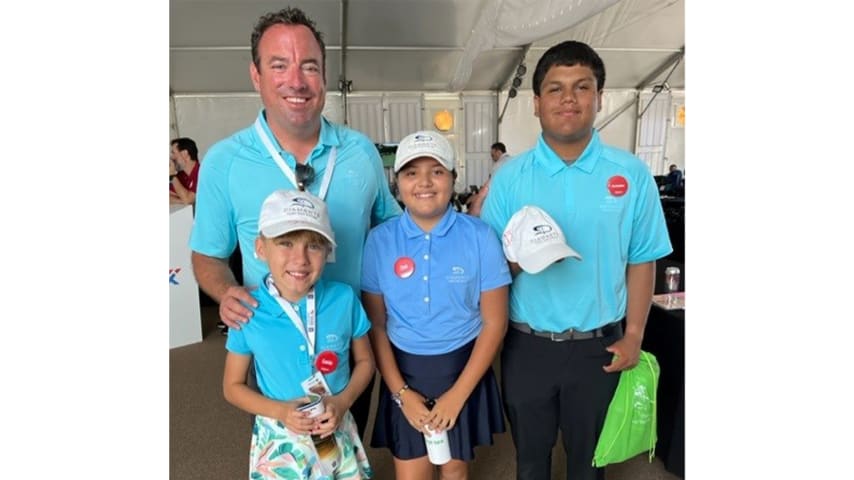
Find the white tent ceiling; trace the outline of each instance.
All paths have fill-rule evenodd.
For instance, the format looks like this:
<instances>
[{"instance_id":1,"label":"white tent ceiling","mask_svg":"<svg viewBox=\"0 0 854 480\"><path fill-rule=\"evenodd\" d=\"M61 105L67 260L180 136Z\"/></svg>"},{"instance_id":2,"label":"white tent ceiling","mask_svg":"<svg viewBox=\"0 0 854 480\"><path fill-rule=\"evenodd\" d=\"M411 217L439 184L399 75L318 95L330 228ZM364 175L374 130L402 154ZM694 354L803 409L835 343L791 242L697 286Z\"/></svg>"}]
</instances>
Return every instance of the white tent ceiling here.
<instances>
[{"instance_id":1,"label":"white tent ceiling","mask_svg":"<svg viewBox=\"0 0 854 480\"><path fill-rule=\"evenodd\" d=\"M647 87L666 81L671 88L684 88L684 61L676 61L684 50L684 0L318 0L285 2L264 0L170 0L170 89L175 94L253 92L247 69L251 60L249 38L259 15L291 5L303 9L323 33L327 46L327 89L335 92L342 76L352 82L352 91L396 91L441 92L506 90L524 53L528 72L520 88L530 88L530 78L537 60L549 46L566 39L583 40L598 50L606 65L606 89ZM478 43L486 28L494 28L492 41ZM555 29L555 24L570 27ZM521 27L521 35L512 35ZM531 46L516 42L526 40Z\"/></svg>"}]
</instances>

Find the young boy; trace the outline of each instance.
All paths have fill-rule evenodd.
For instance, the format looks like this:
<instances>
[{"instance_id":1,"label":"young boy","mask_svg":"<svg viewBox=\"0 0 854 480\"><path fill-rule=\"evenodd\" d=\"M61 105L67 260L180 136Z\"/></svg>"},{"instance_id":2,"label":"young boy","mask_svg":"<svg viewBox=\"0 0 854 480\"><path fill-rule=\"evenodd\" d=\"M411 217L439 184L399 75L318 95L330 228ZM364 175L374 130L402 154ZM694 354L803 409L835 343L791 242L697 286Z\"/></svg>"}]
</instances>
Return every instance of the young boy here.
<instances>
[{"instance_id":1,"label":"young boy","mask_svg":"<svg viewBox=\"0 0 854 480\"><path fill-rule=\"evenodd\" d=\"M369 322L352 287L338 282L322 280L321 276L328 255L336 245L325 203L310 193L292 190L276 190L263 202L259 218L259 234L255 242L255 254L266 264L269 272L253 295L258 304L253 313L253 321L229 332L223 382L224 396L228 402L256 416L251 443L249 477L254 478L290 479L367 479L372 473L349 408L366 387L374 374L374 363L368 336ZM297 409L309 400L308 394L324 390L322 414L309 418L310 413ZM338 451L332 461L318 455L322 440L332 436ZM246 380L251 361L255 363L260 394L247 386ZM354 360L352 371L349 359L352 348Z\"/></svg>"},{"instance_id":2,"label":"young boy","mask_svg":"<svg viewBox=\"0 0 854 480\"><path fill-rule=\"evenodd\" d=\"M405 213L372 229L366 242L362 275L363 303L372 323L371 338L382 379L371 446L389 448L394 457L396 478L432 480L434 467L428 459L424 435L427 426L433 431L446 430L452 459L441 465L441 478L466 479L474 446L492 444L492 434L505 431L501 401L491 365L507 328L509 271L499 240L482 220L455 211L450 204L456 174L453 148L439 132L419 131L404 138L398 146L394 168ZM432 409L424 404L430 400Z\"/></svg>"}]
</instances>

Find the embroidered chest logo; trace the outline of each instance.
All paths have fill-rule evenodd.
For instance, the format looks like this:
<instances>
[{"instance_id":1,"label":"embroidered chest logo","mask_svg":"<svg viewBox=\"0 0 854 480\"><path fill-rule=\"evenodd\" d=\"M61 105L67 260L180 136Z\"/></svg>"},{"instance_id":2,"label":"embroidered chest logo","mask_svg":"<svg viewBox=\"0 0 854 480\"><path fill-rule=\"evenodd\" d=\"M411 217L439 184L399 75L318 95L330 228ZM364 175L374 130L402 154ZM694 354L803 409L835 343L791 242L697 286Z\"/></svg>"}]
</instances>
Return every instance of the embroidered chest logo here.
<instances>
[{"instance_id":1,"label":"embroidered chest logo","mask_svg":"<svg viewBox=\"0 0 854 480\"><path fill-rule=\"evenodd\" d=\"M450 283L464 283L467 281L467 277L465 274L465 270L462 266L454 265L451 269L450 275L446 276L446 280Z\"/></svg>"}]
</instances>

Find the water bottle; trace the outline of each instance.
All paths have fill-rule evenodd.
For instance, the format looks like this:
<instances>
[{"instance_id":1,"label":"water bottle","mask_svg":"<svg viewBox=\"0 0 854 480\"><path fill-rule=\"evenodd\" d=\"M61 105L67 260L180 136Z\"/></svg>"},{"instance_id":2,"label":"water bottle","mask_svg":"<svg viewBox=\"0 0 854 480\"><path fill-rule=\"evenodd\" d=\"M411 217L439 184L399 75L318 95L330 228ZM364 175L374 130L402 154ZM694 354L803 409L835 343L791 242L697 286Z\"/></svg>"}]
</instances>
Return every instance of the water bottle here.
<instances>
[{"instance_id":1,"label":"water bottle","mask_svg":"<svg viewBox=\"0 0 854 480\"><path fill-rule=\"evenodd\" d=\"M427 431L424 435L425 442L428 454L429 461L435 465L443 465L451 460L450 448L448 439L447 430L443 430L437 433L431 430L429 426L425 425ZM429 400L424 404L431 409L436 400Z\"/></svg>"}]
</instances>

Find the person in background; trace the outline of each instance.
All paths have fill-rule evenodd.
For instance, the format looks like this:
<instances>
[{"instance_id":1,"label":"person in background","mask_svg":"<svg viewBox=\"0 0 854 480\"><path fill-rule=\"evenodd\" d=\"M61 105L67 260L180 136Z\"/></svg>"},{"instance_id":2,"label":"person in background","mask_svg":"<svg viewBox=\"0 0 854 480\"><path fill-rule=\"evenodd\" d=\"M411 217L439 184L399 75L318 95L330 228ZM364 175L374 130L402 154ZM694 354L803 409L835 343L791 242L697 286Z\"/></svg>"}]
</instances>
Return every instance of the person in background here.
<instances>
[{"instance_id":1,"label":"person in background","mask_svg":"<svg viewBox=\"0 0 854 480\"><path fill-rule=\"evenodd\" d=\"M255 416L250 452L249 478L283 479L366 479L373 475L349 408L371 381L375 370L368 332L370 325L357 295L348 284L321 279L327 257L336 243L324 202L310 193L291 190L276 190L263 203L258 220L259 232L255 242L255 255L269 267L260 287L251 293L258 304L252 322L228 335L223 380L223 393L228 402ZM312 418L298 408L309 401L308 394L321 391L324 413ZM316 447L311 435L322 438L332 435L338 451L330 455L322 446ZM260 393L246 385L250 362L256 365ZM355 358L351 369L349 358L350 350Z\"/></svg>"},{"instance_id":2,"label":"person in background","mask_svg":"<svg viewBox=\"0 0 854 480\"><path fill-rule=\"evenodd\" d=\"M207 153L200 174L195 220L190 240L194 273L201 288L219 304L219 314L230 333L248 322L258 304L249 290L261 286L265 269L263 262L255 257L254 241L258 231L258 212L263 201L271 192L281 189L305 190L324 200L328 207L331 224L337 235L337 243L322 274L324 279L344 282L359 292L364 242L370 227L400 214L400 207L391 195L377 148L364 134L330 122L322 116L326 95L326 52L322 34L316 30L315 25L300 9L290 7L260 16L250 38L252 62L248 71L254 87L259 93L263 105L254 124L214 144ZM371 390L370 385L351 409L362 434L366 429ZM227 262L236 247L241 253L244 285L238 284Z\"/></svg>"},{"instance_id":3,"label":"person in background","mask_svg":"<svg viewBox=\"0 0 854 480\"><path fill-rule=\"evenodd\" d=\"M663 187L662 192L668 194L676 194L681 190L682 186L683 173L678 168L676 164L671 164L669 167L669 172L665 180Z\"/></svg>"},{"instance_id":4,"label":"person in background","mask_svg":"<svg viewBox=\"0 0 854 480\"><path fill-rule=\"evenodd\" d=\"M539 60L533 76L534 113L543 130L535 147L518 155L493 176L481 217L508 246L518 239L505 233L512 217L525 206L537 207L552 218L580 258L569 258L525 271L523 259L509 264L514 277L510 298L510 327L504 341L501 358L502 393L516 451L517 479L551 479L551 452L560 429L566 454L567 477L576 480L604 480L604 469L592 467L592 459L604 419L622 370L637 365L653 291L656 261L672 251L656 185L646 164L631 153L603 143L593 125L601 106L606 71L600 56L584 42L566 41L550 47ZM544 222L526 230L534 246L558 233Z\"/></svg>"},{"instance_id":5,"label":"person in background","mask_svg":"<svg viewBox=\"0 0 854 480\"><path fill-rule=\"evenodd\" d=\"M507 329L508 287L511 277L498 240L483 221L458 212L449 204L456 176L453 148L439 132L418 131L403 138L396 153L394 173L405 208L404 214L372 229L365 246L362 280L362 301L372 324L371 341L382 379L371 446L389 448L394 458L396 479L432 480L434 468L427 456L424 434L428 426L433 432L447 430L452 460L439 468L442 479L466 479L468 462L474 458L474 446L492 444L492 434L505 432L499 391L491 366Z\"/></svg>"},{"instance_id":6,"label":"person in background","mask_svg":"<svg viewBox=\"0 0 854 480\"><path fill-rule=\"evenodd\" d=\"M191 138L182 137L171 140L170 145L169 179L170 183L170 204L195 204L200 162L198 158L198 150L195 142Z\"/></svg>"},{"instance_id":7,"label":"person in background","mask_svg":"<svg viewBox=\"0 0 854 480\"><path fill-rule=\"evenodd\" d=\"M506 146L501 142L497 142L492 145L490 151L490 156L493 161L490 170L490 178L494 175L497 170L503 166L506 161L510 158L510 155L506 153Z\"/></svg>"},{"instance_id":8,"label":"person in background","mask_svg":"<svg viewBox=\"0 0 854 480\"><path fill-rule=\"evenodd\" d=\"M467 199L466 206L466 213L476 217L480 216L483 203L488 193L490 181L492 177L511 157L507 154L505 145L501 142L496 142L491 146L490 155L493 161L490 170L490 174L486 182L479 188L477 192L472 195Z\"/></svg>"}]
</instances>

